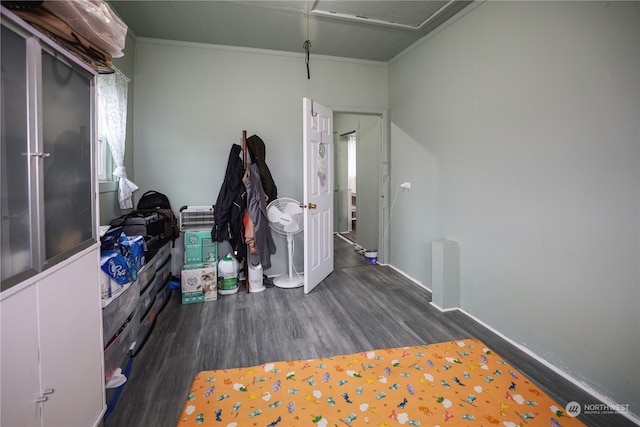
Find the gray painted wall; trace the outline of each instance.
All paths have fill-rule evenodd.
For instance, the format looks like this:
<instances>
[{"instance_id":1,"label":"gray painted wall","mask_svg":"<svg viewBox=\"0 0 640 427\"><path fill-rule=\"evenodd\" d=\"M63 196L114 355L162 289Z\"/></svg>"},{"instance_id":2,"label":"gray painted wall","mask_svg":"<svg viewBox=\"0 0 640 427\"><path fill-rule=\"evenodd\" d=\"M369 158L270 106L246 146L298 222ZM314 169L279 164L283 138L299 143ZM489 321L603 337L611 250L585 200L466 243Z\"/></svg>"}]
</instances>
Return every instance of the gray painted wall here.
<instances>
[{"instance_id":1,"label":"gray painted wall","mask_svg":"<svg viewBox=\"0 0 640 427\"><path fill-rule=\"evenodd\" d=\"M381 138L379 120L379 116L362 115L358 116L358 136L356 149L357 191L357 239L359 244L368 250L378 250L378 243L380 190L379 186Z\"/></svg>"},{"instance_id":2,"label":"gray painted wall","mask_svg":"<svg viewBox=\"0 0 640 427\"><path fill-rule=\"evenodd\" d=\"M385 109L388 102L386 86L387 78L387 63L361 61L315 56L311 56L311 80L307 79L304 56L279 52L138 38L136 45L134 85L135 96L134 161L136 184L140 186L139 195L152 188L168 195L175 210L184 205L209 205L215 203L223 179L231 145L241 142L242 130L259 135L266 143L266 160L278 188L278 196L302 200L302 98L308 97L330 108L347 106L357 111L361 108ZM286 240L275 238L278 252L272 259L273 266L268 275L286 273ZM302 270L302 233L295 238L295 267Z\"/></svg>"},{"instance_id":3,"label":"gray painted wall","mask_svg":"<svg viewBox=\"0 0 640 427\"><path fill-rule=\"evenodd\" d=\"M456 240L460 244L461 308L596 390L640 414L640 318L639 314L640 202L640 2L485 2L459 16L438 32L390 63L389 78L391 133L392 190L404 181L412 181L412 190L400 192L391 217L391 263L429 287L431 281L431 240L445 238Z\"/></svg>"}]
</instances>

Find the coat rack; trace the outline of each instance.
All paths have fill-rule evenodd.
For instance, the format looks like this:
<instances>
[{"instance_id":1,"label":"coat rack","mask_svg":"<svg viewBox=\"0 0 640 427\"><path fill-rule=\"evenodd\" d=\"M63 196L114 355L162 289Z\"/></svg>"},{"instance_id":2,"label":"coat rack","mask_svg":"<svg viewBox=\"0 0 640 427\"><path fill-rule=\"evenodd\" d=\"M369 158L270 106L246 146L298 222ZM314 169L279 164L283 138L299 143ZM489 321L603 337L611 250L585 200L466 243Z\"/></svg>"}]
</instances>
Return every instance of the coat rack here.
<instances>
[{"instance_id":1,"label":"coat rack","mask_svg":"<svg viewBox=\"0 0 640 427\"><path fill-rule=\"evenodd\" d=\"M242 134L242 145L243 161L244 169L243 180L247 175L249 166L249 162L247 158L247 131L243 129ZM244 257L243 264L243 268L245 280L245 292L250 293L249 285L248 270L248 263L249 249L247 246L247 256ZM248 207L247 207L244 214L245 216L248 215ZM243 223L244 221L244 216L243 217Z\"/></svg>"}]
</instances>

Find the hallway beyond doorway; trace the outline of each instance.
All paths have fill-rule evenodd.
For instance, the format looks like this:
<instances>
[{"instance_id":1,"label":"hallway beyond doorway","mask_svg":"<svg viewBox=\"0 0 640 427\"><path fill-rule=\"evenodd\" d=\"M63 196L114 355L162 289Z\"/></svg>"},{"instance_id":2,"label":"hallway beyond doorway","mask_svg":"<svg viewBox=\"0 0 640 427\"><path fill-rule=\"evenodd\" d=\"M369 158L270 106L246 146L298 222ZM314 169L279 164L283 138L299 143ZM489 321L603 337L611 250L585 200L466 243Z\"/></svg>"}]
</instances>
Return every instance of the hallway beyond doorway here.
<instances>
[{"instance_id":1,"label":"hallway beyond doorway","mask_svg":"<svg viewBox=\"0 0 640 427\"><path fill-rule=\"evenodd\" d=\"M335 149L334 172L334 231L344 237L364 248L376 250L381 246L380 241L384 208L381 204L385 201L383 184L385 172L382 115L378 114L334 112L334 139Z\"/></svg>"}]
</instances>

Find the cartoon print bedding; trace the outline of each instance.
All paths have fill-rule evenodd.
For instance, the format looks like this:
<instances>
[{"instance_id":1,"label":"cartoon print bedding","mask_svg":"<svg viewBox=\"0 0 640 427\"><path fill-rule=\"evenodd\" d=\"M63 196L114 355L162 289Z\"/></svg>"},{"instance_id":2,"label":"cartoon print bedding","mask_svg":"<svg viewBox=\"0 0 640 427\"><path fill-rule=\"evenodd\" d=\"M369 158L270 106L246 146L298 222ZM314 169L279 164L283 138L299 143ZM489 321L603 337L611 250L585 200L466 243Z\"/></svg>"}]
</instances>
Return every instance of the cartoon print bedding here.
<instances>
[{"instance_id":1,"label":"cartoon print bedding","mask_svg":"<svg viewBox=\"0 0 640 427\"><path fill-rule=\"evenodd\" d=\"M276 362L250 367L200 372L194 379L177 426L268 427L400 426L538 426L584 426L581 422L565 413L564 402L556 403L519 372L478 340L468 339L444 343L370 351L360 353L308 360Z\"/></svg>"}]
</instances>

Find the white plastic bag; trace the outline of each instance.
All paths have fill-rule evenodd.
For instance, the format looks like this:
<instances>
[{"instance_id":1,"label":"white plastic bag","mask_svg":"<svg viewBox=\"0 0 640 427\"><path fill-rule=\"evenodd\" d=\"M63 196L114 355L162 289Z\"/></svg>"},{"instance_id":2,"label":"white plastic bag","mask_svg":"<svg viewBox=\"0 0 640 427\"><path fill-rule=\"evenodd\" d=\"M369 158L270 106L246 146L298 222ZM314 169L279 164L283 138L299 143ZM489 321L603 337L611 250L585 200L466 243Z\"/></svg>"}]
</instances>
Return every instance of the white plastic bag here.
<instances>
[{"instance_id":1,"label":"white plastic bag","mask_svg":"<svg viewBox=\"0 0 640 427\"><path fill-rule=\"evenodd\" d=\"M127 30L127 26L113 11L107 3L102 0L85 0L63 1L49 0L44 2L43 6L60 18L81 35L114 58L118 58L124 55L122 51L125 46Z\"/></svg>"}]
</instances>

